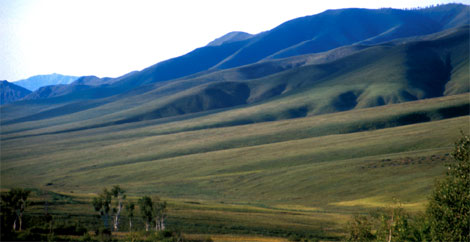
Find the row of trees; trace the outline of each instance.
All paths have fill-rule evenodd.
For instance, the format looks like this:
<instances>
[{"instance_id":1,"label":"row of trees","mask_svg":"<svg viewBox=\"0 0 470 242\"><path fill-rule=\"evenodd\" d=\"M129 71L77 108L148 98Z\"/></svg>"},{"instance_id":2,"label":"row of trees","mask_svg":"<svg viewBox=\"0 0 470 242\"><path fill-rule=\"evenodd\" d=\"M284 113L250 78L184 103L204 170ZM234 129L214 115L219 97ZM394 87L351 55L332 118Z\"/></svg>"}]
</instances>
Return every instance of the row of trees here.
<instances>
[{"instance_id":1,"label":"row of trees","mask_svg":"<svg viewBox=\"0 0 470 242\"><path fill-rule=\"evenodd\" d=\"M428 205L425 213L412 215L403 210L400 204L384 209L382 209L372 212L368 215L356 215L348 225L349 235L348 239L352 241L368 241L372 240L385 241L470 241L470 137L462 133L462 137L455 143L454 149L451 155L455 161L447 165L447 172L445 178L436 182L434 190L430 196Z\"/></svg>"},{"instance_id":2,"label":"row of trees","mask_svg":"<svg viewBox=\"0 0 470 242\"><path fill-rule=\"evenodd\" d=\"M128 217L129 223L129 231L132 232L133 220L136 215L140 215L144 221L145 227L145 231L149 231L153 224L156 232L165 230L165 224L167 216L167 205L166 201L161 201L159 197L155 196L153 197L145 196L137 200L137 204L131 200L127 200L126 191L117 185L109 190L105 188L98 196L93 198L92 203L94 210L98 212L105 230L97 228L100 234L105 235L111 235L112 231L117 232L119 229L122 215L124 214ZM9 191L1 193L1 219L2 237L15 239L13 231L21 232L23 228L24 213L30 202L28 199L31 191L20 188L14 188ZM48 223L52 219L47 210L47 201L45 204L45 214L43 223ZM47 231L51 234L52 227ZM138 207L138 213L135 212Z\"/></svg>"},{"instance_id":3,"label":"row of trees","mask_svg":"<svg viewBox=\"0 0 470 242\"><path fill-rule=\"evenodd\" d=\"M132 201L126 201L126 197L125 190L116 184L111 190L105 188L98 196L93 199L92 203L95 211L99 212L100 216L103 221L104 227L110 231L118 231L121 215L124 208L126 214L129 219L129 230L132 231L132 222L135 216L135 212L136 204ZM149 231L151 223L155 225L155 230L160 231L165 230L165 221L167 217L167 205L166 201L161 201L159 197L154 197L144 196L138 200L139 211L141 216L145 222L145 230ZM112 229L111 227L110 220L112 221Z\"/></svg>"}]
</instances>

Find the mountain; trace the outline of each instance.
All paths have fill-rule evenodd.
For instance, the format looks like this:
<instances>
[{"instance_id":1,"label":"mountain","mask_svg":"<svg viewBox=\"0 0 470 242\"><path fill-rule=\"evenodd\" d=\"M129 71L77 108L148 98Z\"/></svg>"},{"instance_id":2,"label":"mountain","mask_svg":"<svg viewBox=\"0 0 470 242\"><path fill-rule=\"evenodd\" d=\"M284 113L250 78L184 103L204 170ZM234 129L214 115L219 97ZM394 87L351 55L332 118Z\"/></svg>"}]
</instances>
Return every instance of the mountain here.
<instances>
[{"instance_id":1,"label":"mountain","mask_svg":"<svg viewBox=\"0 0 470 242\"><path fill-rule=\"evenodd\" d=\"M219 46L223 44L235 42L245 40L253 37L253 35L243 32L237 31L233 31L235 32L231 32L210 42L207 46Z\"/></svg>"},{"instance_id":2,"label":"mountain","mask_svg":"<svg viewBox=\"0 0 470 242\"><path fill-rule=\"evenodd\" d=\"M69 84L79 78L80 77L73 76L69 76L53 73L54 74L44 75L38 75L30 77L26 79L16 81L15 84L19 86L21 86L31 91L35 91L39 89L41 87L52 85L65 84Z\"/></svg>"},{"instance_id":3,"label":"mountain","mask_svg":"<svg viewBox=\"0 0 470 242\"><path fill-rule=\"evenodd\" d=\"M223 122L245 123L292 118L363 108L469 92L468 49L469 15L461 14L470 9L465 5L451 4L418 10L382 9L378 10L358 9L330 10L320 14L291 20L273 29L240 41L230 41L237 33L223 37L219 44L199 48L183 56L158 63L141 71L135 71L117 78L82 77L69 85L59 85L43 87L27 96L17 105L28 106L28 113L20 113L21 108L3 107L3 124L65 117L69 121L88 121L80 123L80 128L89 128L173 117L223 109L243 109L252 111ZM319 42L314 45L327 51L316 53L319 50L301 51L301 55L279 58L271 53L275 48L277 53L298 53L299 40L313 38L317 40L322 36L327 36L339 44L325 46ZM254 51L246 52L255 63L228 68L221 67L254 46L258 46ZM260 52L268 51L261 60L255 60ZM328 24L329 28L321 28L322 24Z\"/></svg>"},{"instance_id":4,"label":"mountain","mask_svg":"<svg viewBox=\"0 0 470 242\"><path fill-rule=\"evenodd\" d=\"M32 92L22 87L16 85L7 81L0 81L0 105L11 103L21 99L27 95L31 93Z\"/></svg>"},{"instance_id":5,"label":"mountain","mask_svg":"<svg viewBox=\"0 0 470 242\"><path fill-rule=\"evenodd\" d=\"M87 85L74 94L66 96L73 93L76 86L62 87L51 96L47 94L38 94L31 97L38 98L63 96L63 100L93 99L122 94L149 84L200 75L267 61L310 54L321 53L334 49L349 46L355 48L383 43L402 38L412 38L441 32L446 30L468 25L470 20L468 14L470 7L462 4L449 4L430 8L414 10L380 9L376 10L366 9L351 9L329 10L319 14L303 17L286 22L271 30L252 36L237 32L230 33L216 40L211 44L194 50L185 55L161 62L140 71L135 71L121 77L111 79L100 85ZM49 90L39 90L39 92L49 92Z\"/></svg>"},{"instance_id":6,"label":"mountain","mask_svg":"<svg viewBox=\"0 0 470 242\"><path fill-rule=\"evenodd\" d=\"M440 6L423 10L408 10L386 9L373 10L367 9L351 9L329 10L319 14L296 19L284 23L272 30L262 34L254 38L236 53L217 65L218 68L229 68L256 62L268 58L280 58L303 54L323 52L334 48L360 42L367 44L380 43L394 39L434 33L447 29L468 24L469 20L468 14L469 6L456 4ZM443 12L450 15L444 19Z\"/></svg>"},{"instance_id":7,"label":"mountain","mask_svg":"<svg viewBox=\"0 0 470 242\"><path fill-rule=\"evenodd\" d=\"M469 27L465 26L426 36L407 38L376 45L366 45L360 44L339 48L326 52L265 61L258 63L230 69L198 74L177 80L147 84L126 93L114 96L103 91L111 91L112 84L95 87L84 85L42 87L41 92L34 92L24 99L34 103L33 95L40 93L47 94L52 91L67 94L53 98L43 96L49 105L46 112L30 113L18 119L13 119L8 122L28 121L53 117L78 112L90 122L95 118L93 126L83 123L82 127L102 126L164 118L225 108L242 108L248 111L245 115L232 116L234 122L255 122L307 116L390 104L463 93L470 91L468 80L470 75L468 69L469 57L468 53ZM107 98L95 99L89 97L101 95Z\"/></svg>"}]
</instances>

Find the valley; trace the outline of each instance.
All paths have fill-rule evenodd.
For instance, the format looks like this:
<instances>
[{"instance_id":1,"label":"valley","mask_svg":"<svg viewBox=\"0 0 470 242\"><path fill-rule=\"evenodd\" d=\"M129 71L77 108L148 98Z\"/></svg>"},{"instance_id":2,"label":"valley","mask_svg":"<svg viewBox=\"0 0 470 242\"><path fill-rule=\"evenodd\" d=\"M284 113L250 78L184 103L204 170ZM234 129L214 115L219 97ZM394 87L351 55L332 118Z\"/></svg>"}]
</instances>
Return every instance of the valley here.
<instances>
[{"instance_id":1,"label":"valley","mask_svg":"<svg viewBox=\"0 0 470 242\"><path fill-rule=\"evenodd\" d=\"M28 212L31 216L40 214L44 204L42 193L51 197L51 212L64 219L74 216L76 221L98 226L91 202L103 189L118 185L125 189L130 201L147 195L158 196L168 202L168 226L201 240L208 236L218 241L258 241L281 241L305 238L316 240L343 240L347 237L346 227L353 215L394 206L398 201L411 215L424 212L436 180L445 176L447 163L454 161L451 154L457 138L470 132L469 5L450 4L415 10L381 9L377 10L355 9L328 10L323 13L291 20L271 30L255 35L235 31L189 53L116 78L76 77L72 83L40 87L32 93L26 91L0 107L1 191L17 187L32 189L34 203ZM363 29L361 23L378 21ZM357 23L346 26L353 18ZM331 28L318 28L327 23ZM420 22L419 28L412 23Z\"/></svg>"}]
</instances>

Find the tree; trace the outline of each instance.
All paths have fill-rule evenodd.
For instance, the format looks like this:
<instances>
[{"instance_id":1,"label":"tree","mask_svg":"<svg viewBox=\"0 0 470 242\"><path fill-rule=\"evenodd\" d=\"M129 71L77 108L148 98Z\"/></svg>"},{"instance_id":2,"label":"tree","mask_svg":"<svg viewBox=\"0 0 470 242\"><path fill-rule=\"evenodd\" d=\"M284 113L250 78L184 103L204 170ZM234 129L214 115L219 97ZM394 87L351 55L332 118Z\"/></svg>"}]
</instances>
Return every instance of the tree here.
<instances>
[{"instance_id":1,"label":"tree","mask_svg":"<svg viewBox=\"0 0 470 242\"><path fill-rule=\"evenodd\" d=\"M145 222L145 230L148 231L149 229L149 227L153 219L153 204L151 198L147 196L144 196L138 200L138 202L140 209L140 213L143 218Z\"/></svg>"},{"instance_id":2,"label":"tree","mask_svg":"<svg viewBox=\"0 0 470 242\"><path fill-rule=\"evenodd\" d=\"M451 154L455 162L448 164L448 169L445 178L435 183L435 189L432 194L426 211L430 220L431 234L433 240L444 241L470 241L470 163L469 159L470 151L470 137L462 132L462 137L455 143L453 152Z\"/></svg>"},{"instance_id":3,"label":"tree","mask_svg":"<svg viewBox=\"0 0 470 242\"><path fill-rule=\"evenodd\" d=\"M160 201L160 200L157 196L155 199L154 197L153 210L153 215L155 219L155 230L158 231L165 230L165 224L166 214L167 208L166 210L167 205L166 201Z\"/></svg>"},{"instance_id":4,"label":"tree","mask_svg":"<svg viewBox=\"0 0 470 242\"><path fill-rule=\"evenodd\" d=\"M13 230L18 230L18 222L19 224L19 231L23 230L22 229L22 218L25 210L29 203L27 199L31 191L20 188L13 188L9 192L1 194L2 203L2 207L1 205L3 215L6 216L6 219L10 218L14 218L13 223Z\"/></svg>"},{"instance_id":5,"label":"tree","mask_svg":"<svg viewBox=\"0 0 470 242\"><path fill-rule=\"evenodd\" d=\"M110 192L105 188L101 194L100 193L98 197L93 198L93 202L92 203L94 207L95 211L99 212L104 224L104 228L109 228L108 224L109 220L109 214L111 206L112 197L112 193Z\"/></svg>"},{"instance_id":6,"label":"tree","mask_svg":"<svg viewBox=\"0 0 470 242\"><path fill-rule=\"evenodd\" d=\"M129 202L125 207L127 216L129 219L129 232L132 232L132 220L134 216L135 204L133 202Z\"/></svg>"},{"instance_id":7,"label":"tree","mask_svg":"<svg viewBox=\"0 0 470 242\"><path fill-rule=\"evenodd\" d=\"M116 199L116 203L114 208L113 209L113 214L114 216L113 221L113 225L114 231L118 231L119 222L120 216L123 206L123 201L126 199L125 190L121 189L119 185L115 185L112 189L111 192L112 196Z\"/></svg>"},{"instance_id":8,"label":"tree","mask_svg":"<svg viewBox=\"0 0 470 242\"><path fill-rule=\"evenodd\" d=\"M377 240L390 242L393 241L405 241L409 240L412 235L412 229L410 225L410 215L404 211L400 203L396 200L397 205L384 208L378 210L374 213L372 213L372 217L379 221L379 225L376 232L376 236Z\"/></svg>"}]
</instances>

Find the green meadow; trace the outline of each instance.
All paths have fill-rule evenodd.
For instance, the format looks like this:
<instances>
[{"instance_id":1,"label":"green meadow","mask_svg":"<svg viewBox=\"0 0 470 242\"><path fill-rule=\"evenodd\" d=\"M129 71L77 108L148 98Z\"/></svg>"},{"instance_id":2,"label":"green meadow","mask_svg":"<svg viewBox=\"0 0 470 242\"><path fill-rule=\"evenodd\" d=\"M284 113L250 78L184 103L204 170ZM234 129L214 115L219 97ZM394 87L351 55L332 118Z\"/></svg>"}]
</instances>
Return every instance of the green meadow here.
<instances>
[{"instance_id":1,"label":"green meadow","mask_svg":"<svg viewBox=\"0 0 470 242\"><path fill-rule=\"evenodd\" d=\"M329 240L341 239L345 232L344 226L353 213L364 213L374 208L391 206L397 198L408 211L415 212L423 210L435 180L444 174L446 162L451 160L449 153L461 130L469 132L469 115L461 115L469 106L468 94L457 95L287 120L237 125L226 123L247 109L234 109L168 122L154 120L59 133L60 127L20 131L22 123L2 127L1 166L1 189L16 187L34 188L57 193L70 198L68 202L60 203L52 211L69 214L97 222L90 201L93 196L104 188L120 184L132 198L147 195L157 195L169 201L168 226L183 231L191 236L220 235L219 241L230 241L229 235L248 236L255 241L268 237L284 238L297 236ZM42 209L38 205L29 212Z\"/></svg>"}]
</instances>

